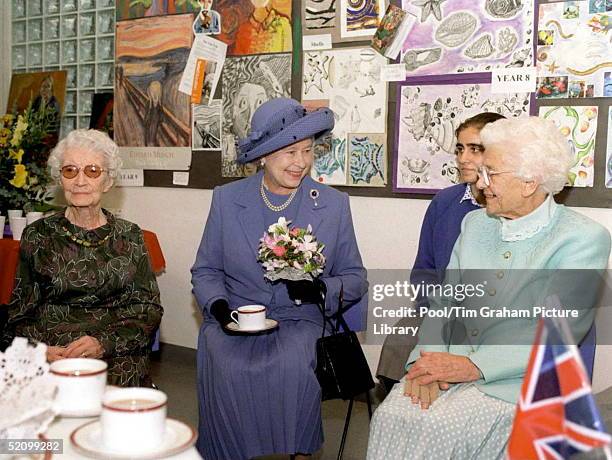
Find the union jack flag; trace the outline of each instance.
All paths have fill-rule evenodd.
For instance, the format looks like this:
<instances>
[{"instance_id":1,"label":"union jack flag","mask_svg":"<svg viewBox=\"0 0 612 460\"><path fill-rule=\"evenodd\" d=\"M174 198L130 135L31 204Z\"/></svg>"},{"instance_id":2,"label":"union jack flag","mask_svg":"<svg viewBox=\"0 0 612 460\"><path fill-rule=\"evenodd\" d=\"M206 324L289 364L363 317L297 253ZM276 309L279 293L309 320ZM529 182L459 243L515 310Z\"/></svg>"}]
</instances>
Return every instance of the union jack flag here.
<instances>
[{"instance_id":1,"label":"union jack flag","mask_svg":"<svg viewBox=\"0 0 612 460\"><path fill-rule=\"evenodd\" d=\"M518 403L512 431L509 442L507 456L508 460L552 460L567 459L575 454L603 447L606 454L606 458L610 458L609 447L612 438L606 431L593 397L589 380L576 345L571 345L572 341L568 325L564 319L540 319Z\"/></svg>"}]
</instances>

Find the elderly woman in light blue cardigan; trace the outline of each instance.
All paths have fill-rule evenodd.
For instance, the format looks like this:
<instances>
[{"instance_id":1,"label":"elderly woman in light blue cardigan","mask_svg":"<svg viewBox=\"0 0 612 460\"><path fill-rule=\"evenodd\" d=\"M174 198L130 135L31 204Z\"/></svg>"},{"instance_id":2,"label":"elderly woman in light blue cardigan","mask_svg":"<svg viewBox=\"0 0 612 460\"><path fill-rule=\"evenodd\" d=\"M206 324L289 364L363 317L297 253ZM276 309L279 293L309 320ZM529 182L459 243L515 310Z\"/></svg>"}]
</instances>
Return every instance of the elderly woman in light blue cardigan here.
<instances>
[{"instance_id":1,"label":"elderly woman in light blue cardigan","mask_svg":"<svg viewBox=\"0 0 612 460\"><path fill-rule=\"evenodd\" d=\"M479 170L478 186L484 193L487 208L472 212L465 217L447 269L447 284L470 283L471 270L479 270L479 276L489 277L483 296L470 299L470 308L486 305L498 310L543 305L550 294L558 294L564 299L581 297L583 309L570 322L577 344L587 331L593 318L594 289L567 282L562 274L574 269L593 274L589 279L597 283L597 273L607 266L610 253L610 234L605 228L581 214L555 203L552 197L564 187L573 158L567 143L552 122L535 117L499 120L484 127L480 134L485 150L483 166ZM367 460L440 458L469 459L503 458L537 323L533 318L505 318L495 319L467 318L444 334L440 333L442 320L426 319L419 333L419 343L409 356L406 375L377 410L372 420ZM433 309L457 303L451 299L435 298L430 301ZM461 338L454 337L456 330L464 331Z\"/></svg>"}]
</instances>

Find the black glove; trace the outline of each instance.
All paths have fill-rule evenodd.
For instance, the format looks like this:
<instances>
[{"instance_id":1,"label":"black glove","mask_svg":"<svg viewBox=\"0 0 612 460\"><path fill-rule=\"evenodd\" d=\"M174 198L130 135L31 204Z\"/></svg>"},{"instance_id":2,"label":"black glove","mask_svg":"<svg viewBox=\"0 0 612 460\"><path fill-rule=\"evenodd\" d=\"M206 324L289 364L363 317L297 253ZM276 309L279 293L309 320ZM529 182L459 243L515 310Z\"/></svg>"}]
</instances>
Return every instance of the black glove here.
<instances>
[{"instance_id":1,"label":"black glove","mask_svg":"<svg viewBox=\"0 0 612 460\"><path fill-rule=\"evenodd\" d=\"M326 292L326 284L318 279L311 281L302 280L298 281L286 281L286 284L289 298L295 303L299 305L303 303L315 304L319 304L323 302L323 299Z\"/></svg>"},{"instance_id":2,"label":"black glove","mask_svg":"<svg viewBox=\"0 0 612 460\"><path fill-rule=\"evenodd\" d=\"M221 326L223 328L228 324L232 322L231 313L228 302L224 299L218 299L211 305L210 310L211 315L214 317Z\"/></svg>"}]
</instances>

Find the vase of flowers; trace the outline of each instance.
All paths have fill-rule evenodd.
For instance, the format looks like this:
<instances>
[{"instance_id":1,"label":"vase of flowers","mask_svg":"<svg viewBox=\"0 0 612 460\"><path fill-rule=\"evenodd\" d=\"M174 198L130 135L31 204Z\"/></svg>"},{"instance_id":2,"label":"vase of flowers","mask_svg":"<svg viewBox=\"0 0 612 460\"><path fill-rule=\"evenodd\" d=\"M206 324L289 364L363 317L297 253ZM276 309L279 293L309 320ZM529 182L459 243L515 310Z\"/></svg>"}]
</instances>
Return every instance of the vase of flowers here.
<instances>
[{"instance_id":1,"label":"vase of flowers","mask_svg":"<svg viewBox=\"0 0 612 460\"><path fill-rule=\"evenodd\" d=\"M0 213L5 214L7 209L22 209L26 211L47 211L54 208L49 204L52 199L52 195L48 190L51 178L47 169L47 159L51 148L57 140L57 115L45 106L33 110L31 103L24 112L19 114L8 114L0 117Z\"/></svg>"},{"instance_id":2,"label":"vase of flowers","mask_svg":"<svg viewBox=\"0 0 612 460\"><path fill-rule=\"evenodd\" d=\"M260 240L258 255L258 261L262 263L265 272L264 277L273 282L281 279L294 281L303 280L312 281L322 273L325 265L325 257L322 253L324 245L318 242L312 233L312 229L310 225L305 229L296 227L290 228L291 221L287 221L284 217L280 217L277 223L271 225Z\"/></svg>"}]
</instances>

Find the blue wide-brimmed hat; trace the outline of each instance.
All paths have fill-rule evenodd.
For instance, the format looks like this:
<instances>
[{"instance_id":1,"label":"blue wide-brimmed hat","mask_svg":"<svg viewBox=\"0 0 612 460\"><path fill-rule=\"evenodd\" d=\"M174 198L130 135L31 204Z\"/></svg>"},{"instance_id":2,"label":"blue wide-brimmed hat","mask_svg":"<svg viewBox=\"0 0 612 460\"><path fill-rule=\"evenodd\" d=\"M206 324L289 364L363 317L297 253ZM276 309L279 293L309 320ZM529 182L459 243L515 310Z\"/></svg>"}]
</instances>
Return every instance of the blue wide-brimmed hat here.
<instances>
[{"instance_id":1,"label":"blue wide-brimmed hat","mask_svg":"<svg viewBox=\"0 0 612 460\"><path fill-rule=\"evenodd\" d=\"M254 112L251 122L251 132L246 138L239 140L237 159L238 163L247 163L280 149L312 136L319 137L334 128L334 118L332 110L328 108L321 108L309 113L297 100L289 98L276 98L264 103Z\"/></svg>"}]
</instances>

